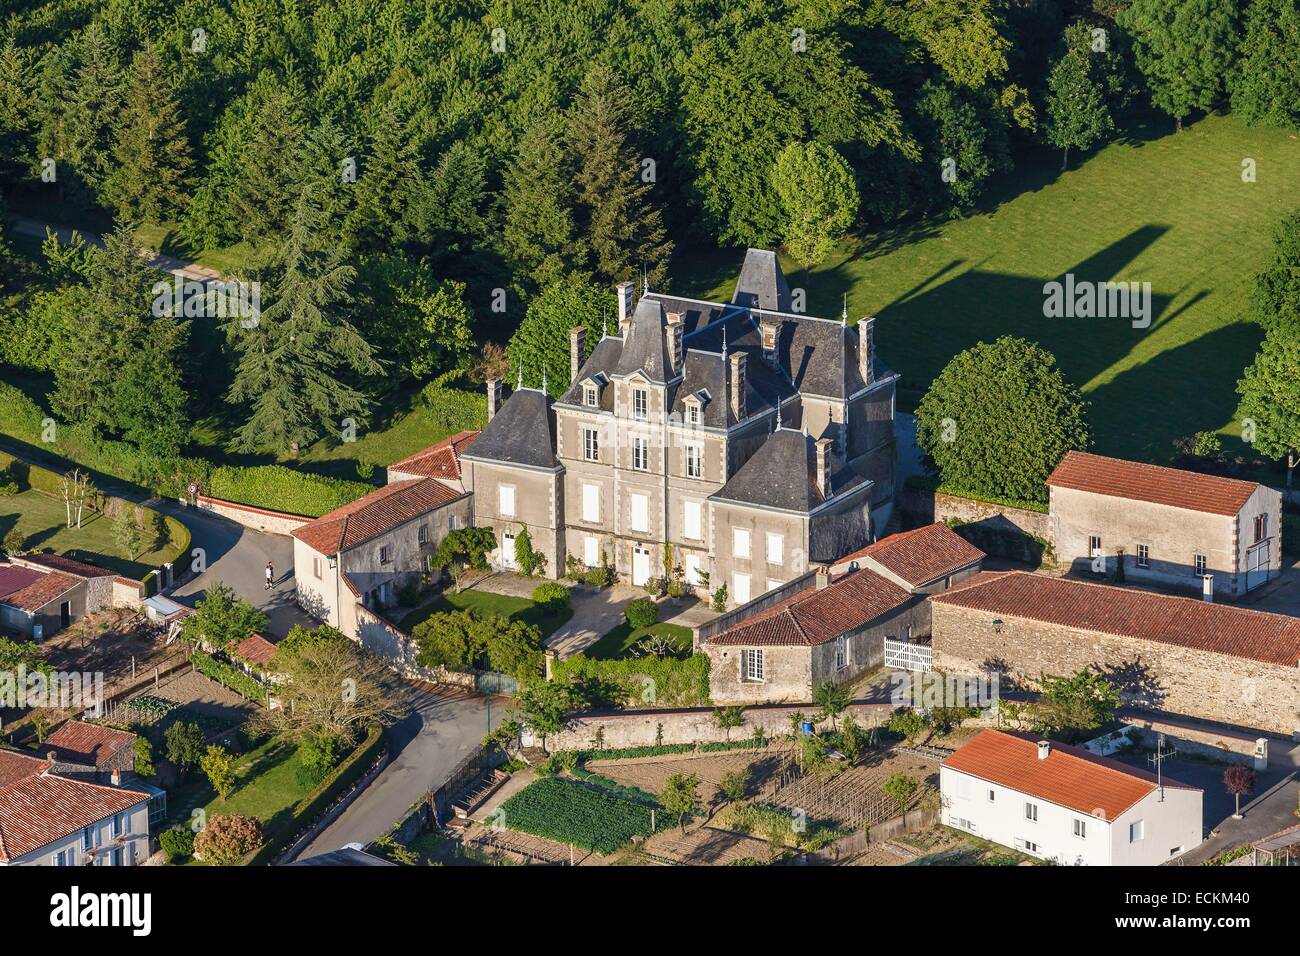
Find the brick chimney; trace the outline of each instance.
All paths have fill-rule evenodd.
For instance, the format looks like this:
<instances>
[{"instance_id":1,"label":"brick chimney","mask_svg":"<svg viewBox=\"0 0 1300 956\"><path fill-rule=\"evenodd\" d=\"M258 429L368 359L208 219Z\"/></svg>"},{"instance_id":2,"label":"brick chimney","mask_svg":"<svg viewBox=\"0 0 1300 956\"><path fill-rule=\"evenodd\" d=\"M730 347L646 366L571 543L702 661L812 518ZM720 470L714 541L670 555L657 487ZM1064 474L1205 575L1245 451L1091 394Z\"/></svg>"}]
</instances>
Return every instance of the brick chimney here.
<instances>
[{"instance_id":1,"label":"brick chimney","mask_svg":"<svg viewBox=\"0 0 1300 956\"><path fill-rule=\"evenodd\" d=\"M502 386L501 380L496 378L486 380L487 395L488 399L487 418L489 422L493 419L501 404Z\"/></svg>"},{"instance_id":2,"label":"brick chimney","mask_svg":"<svg viewBox=\"0 0 1300 956\"><path fill-rule=\"evenodd\" d=\"M672 364L672 369L675 374L682 369L683 357L684 325L683 324L684 314L680 312L668 312L666 316L667 324L665 330L669 354Z\"/></svg>"},{"instance_id":3,"label":"brick chimney","mask_svg":"<svg viewBox=\"0 0 1300 956\"><path fill-rule=\"evenodd\" d=\"M770 363L776 364L778 360L778 345L781 326L781 322L768 318L763 318L760 322L760 330L763 358Z\"/></svg>"},{"instance_id":4,"label":"brick chimney","mask_svg":"<svg viewBox=\"0 0 1300 956\"><path fill-rule=\"evenodd\" d=\"M864 383L871 384L873 380L874 339L873 328L875 319L870 317L860 320L858 324L859 340L859 371Z\"/></svg>"},{"instance_id":5,"label":"brick chimney","mask_svg":"<svg viewBox=\"0 0 1300 956\"><path fill-rule=\"evenodd\" d=\"M730 355L730 393L729 398L733 415L738 422L746 418L746 374L747 354L743 352L735 352Z\"/></svg>"},{"instance_id":6,"label":"brick chimney","mask_svg":"<svg viewBox=\"0 0 1300 956\"><path fill-rule=\"evenodd\" d=\"M617 306L620 335L626 337L632 318L634 303L634 296L635 284L630 281L620 282L616 287Z\"/></svg>"},{"instance_id":7,"label":"brick chimney","mask_svg":"<svg viewBox=\"0 0 1300 956\"><path fill-rule=\"evenodd\" d=\"M584 326L574 326L569 331L571 370L570 383L576 382L585 356L585 348L586 330Z\"/></svg>"},{"instance_id":8,"label":"brick chimney","mask_svg":"<svg viewBox=\"0 0 1300 956\"><path fill-rule=\"evenodd\" d=\"M823 438L816 441L815 447L816 482L823 499L829 499L832 495L830 480L834 440L829 438Z\"/></svg>"}]
</instances>

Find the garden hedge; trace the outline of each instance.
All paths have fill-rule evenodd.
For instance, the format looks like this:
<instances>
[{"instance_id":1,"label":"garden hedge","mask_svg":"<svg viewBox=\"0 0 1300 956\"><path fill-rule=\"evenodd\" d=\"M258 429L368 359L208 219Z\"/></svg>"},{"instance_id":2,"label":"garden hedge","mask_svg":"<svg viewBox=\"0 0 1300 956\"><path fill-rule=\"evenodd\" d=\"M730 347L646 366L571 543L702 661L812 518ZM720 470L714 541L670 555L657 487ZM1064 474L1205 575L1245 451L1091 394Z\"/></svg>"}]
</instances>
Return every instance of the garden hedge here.
<instances>
[{"instance_id":1,"label":"garden hedge","mask_svg":"<svg viewBox=\"0 0 1300 956\"><path fill-rule=\"evenodd\" d=\"M626 707L640 709L671 707L693 707L709 705L709 658L705 654L697 653L686 659L650 657L606 660L591 658L581 654L553 663L552 678L561 681L593 681L614 683L624 692ZM647 686L653 688L653 697L647 700L645 695ZM647 678L654 684L645 684Z\"/></svg>"},{"instance_id":2,"label":"garden hedge","mask_svg":"<svg viewBox=\"0 0 1300 956\"><path fill-rule=\"evenodd\" d=\"M204 490L206 494L214 498L307 517L319 517L375 490L373 485L301 472L281 465L264 465L251 467L221 466L213 469Z\"/></svg>"}]
</instances>

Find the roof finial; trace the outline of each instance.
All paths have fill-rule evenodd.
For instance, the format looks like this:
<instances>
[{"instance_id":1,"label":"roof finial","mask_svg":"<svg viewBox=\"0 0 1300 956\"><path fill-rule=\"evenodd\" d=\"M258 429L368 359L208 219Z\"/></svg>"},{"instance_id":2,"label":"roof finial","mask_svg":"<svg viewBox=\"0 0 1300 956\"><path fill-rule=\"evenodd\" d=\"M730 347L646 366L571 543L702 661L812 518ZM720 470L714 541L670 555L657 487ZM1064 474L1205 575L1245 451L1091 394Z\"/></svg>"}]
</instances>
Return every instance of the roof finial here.
<instances>
[{"instance_id":1,"label":"roof finial","mask_svg":"<svg viewBox=\"0 0 1300 956\"><path fill-rule=\"evenodd\" d=\"M648 294L650 290L648 282L648 267L642 262L643 280L643 294Z\"/></svg>"},{"instance_id":2,"label":"roof finial","mask_svg":"<svg viewBox=\"0 0 1300 956\"><path fill-rule=\"evenodd\" d=\"M522 366L520 366L518 370L517 383L516 387L516 391L522 390Z\"/></svg>"},{"instance_id":3,"label":"roof finial","mask_svg":"<svg viewBox=\"0 0 1300 956\"><path fill-rule=\"evenodd\" d=\"M725 362L727 355L726 331L725 320L721 328L721 336L722 340L721 347L722 356Z\"/></svg>"},{"instance_id":4,"label":"roof finial","mask_svg":"<svg viewBox=\"0 0 1300 956\"><path fill-rule=\"evenodd\" d=\"M776 412L776 430L781 430L782 426L782 403L778 398Z\"/></svg>"},{"instance_id":5,"label":"roof finial","mask_svg":"<svg viewBox=\"0 0 1300 956\"><path fill-rule=\"evenodd\" d=\"M547 390L547 378L546 369L543 365L542 374L542 380L541 389L544 394Z\"/></svg>"},{"instance_id":6,"label":"roof finial","mask_svg":"<svg viewBox=\"0 0 1300 956\"><path fill-rule=\"evenodd\" d=\"M847 321L847 292L845 292L843 301L842 314L841 318L842 322L842 327L846 327Z\"/></svg>"}]
</instances>

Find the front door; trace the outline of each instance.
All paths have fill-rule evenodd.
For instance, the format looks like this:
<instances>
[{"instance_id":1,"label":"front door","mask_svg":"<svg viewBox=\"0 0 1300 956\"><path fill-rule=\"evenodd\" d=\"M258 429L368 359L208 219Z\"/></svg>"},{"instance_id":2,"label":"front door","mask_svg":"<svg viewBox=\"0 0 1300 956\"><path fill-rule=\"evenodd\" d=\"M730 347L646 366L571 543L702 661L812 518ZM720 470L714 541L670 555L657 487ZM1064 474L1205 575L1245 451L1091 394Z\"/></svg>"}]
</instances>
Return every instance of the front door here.
<instances>
[{"instance_id":1,"label":"front door","mask_svg":"<svg viewBox=\"0 0 1300 956\"><path fill-rule=\"evenodd\" d=\"M633 550L632 584L636 586L643 586L648 582L650 575L650 553L648 549L641 546L635 546Z\"/></svg>"},{"instance_id":2,"label":"front door","mask_svg":"<svg viewBox=\"0 0 1300 956\"><path fill-rule=\"evenodd\" d=\"M502 537L501 554L501 563L504 568L514 568L516 563L515 558L515 535L510 532L505 532Z\"/></svg>"},{"instance_id":3,"label":"front door","mask_svg":"<svg viewBox=\"0 0 1300 956\"><path fill-rule=\"evenodd\" d=\"M70 602L62 602L60 609L60 613L61 627L66 627L70 625L71 621L71 609Z\"/></svg>"},{"instance_id":4,"label":"front door","mask_svg":"<svg viewBox=\"0 0 1300 956\"><path fill-rule=\"evenodd\" d=\"M1267 582L1270 560L1270 543L1266 541L1249 549L1247 553L1247 563L1246 586L1248 591L1253 589Z\"/></svg>"}]
</instances>

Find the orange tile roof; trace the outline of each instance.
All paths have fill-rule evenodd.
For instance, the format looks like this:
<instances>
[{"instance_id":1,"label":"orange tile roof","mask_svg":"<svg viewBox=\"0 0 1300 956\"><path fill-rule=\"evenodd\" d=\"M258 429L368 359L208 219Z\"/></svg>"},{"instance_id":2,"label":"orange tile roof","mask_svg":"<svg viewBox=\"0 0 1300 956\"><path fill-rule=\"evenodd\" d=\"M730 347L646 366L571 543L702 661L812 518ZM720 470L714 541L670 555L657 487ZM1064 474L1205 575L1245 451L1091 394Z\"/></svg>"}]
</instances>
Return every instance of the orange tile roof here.
<instances>
[{"instance_id":1,"label":"orange tile roof","mask_svg":"<svg viewBox=\"0 0 1300 956\"><path fill-rule=\"evenodd\" d=\"M408 521L465 496L430 477L394 482L294 530L291 534L319 553L332 556L369 541Z\"/></svg>"},{"instance_id":2,"label":"orange tile roof","mask_svg":"<svg viewBox=\"0 0 1300 956\"><path fill-rule=\"evenodd\" d=\"M706 639L706 643L720 645L779 646L811 646L824 643L901 607L914 600L911 594L893 582L871 571L864 569L842 575L820 590L812 586Z\"/></svg>"},{"instance_id":3,"label":"orange tile roof","mask_svg":"<svg viewBox=\"0 0 1300 956\"><path fill-rule=\"evenodd\" d=\"M1037 737L986 729L944 761L942 766L1111 822L1158 787L1154 775L1111 759L1092 754L1085 749L1052 741L1047 758L1039 760ZM1167 788L1200 790L1166 777L1161 781Z\"/></svg>"},{"instance_id":4,"label":"orange tile roof","mask_svg":"<svg viewBox=\"0 0 1300 956\"><path fill-rule=\"evenodd\" d=\"M84 762L101 768L124 749L133 750L137 734L75 720L69 720L42 742L58 749L60 759L70 762Z\"/></svg>"},{"instance_id":5,"label":"orange tile roof","mask_svg":"<svg viewBox=\"0 0 1300 956\"><path fill-rule=\"evenodd\" d=\"M277 649L276 644L272 642L262 635L254 633L237 644L233 649L232 653L239 658L264 668L268 666Z\"/></svg>"},{"instance_id":6,"label":"orange tile roof","mask_svg":"<svg viewBox=\"0 0 1300 956\"><path fill-rule=\"evenodd\" d=\"M1300 618L1188 598L1053 577L1022 571L986 573L947 591L929 597L933 603L1044 622L1084 631L1145 640L1293 668L1300 659Z\"/></svg>"},{"instance_id":7,"label":"orange tile roof","mask_svg":"<svg viewBox=\"0 0 1300 956\"><path fill-rule=\"evenodd\" d=\"M0 749L0 787L7 786L12 783L40 773L51 765L46 759L12 750L6 750Z\"/></svg>"},{"instance_id":8,"label":"orange tile roof","mask_svg":"<svg viewBox=\"0 0 1300 956\"><path fill-rule=\"evenodd\" d=\"M459 479L461 474L460 469L460 455L473 444L481 432L474 430L466 430L458 433L401 461L388 466L389 470L426 477L449 479Z\"/></svg>"},{"instance_id":9,"label":"orange tile roof","mask_svg":"<svg viewBox=\"0 0 1300 956\"><path fill-rule=\"evenodd\" d=\"M40 577L25 586L4 596L0 602L12 607L29 612L36 612L82 583L82 579L59 571L35 572Z\"/></svg>"},{"instance_id":10,"label":"orange tile roof","mask_svg":"<svg viewBox=\"0 0 1300 956\"><path fill-rule=\"evenodd\" d=\"M16 859L115 814L132 808L150 799L148 793L127 788L101 785L50 774L34 774L0 787L0 860Z\"/></svg>"},{"instance_id":11,"label":"orange tile roof","mask_svg":"<svg viewBox=\"0 0 1300 956\"><path fill-rule=\"evenodd\" d=\"M1257 483L1106 457L1071 450L1046 480L1049 486L1159 504L1199 512L1231 516L1238 513L1255 490L1260 487Z\"/></svg>"},{"instance_id":12,"label":"orange tile roof","mask_svg":"<svg viewBox=\"0 0 1300 956\"><path fill-rule=\"evenodd\" d=\"M943 523L937 522L910 531L888 536L837 561L836 565L868 557L914 587L925 585L985 558L986 554Z\"/></svg>"},{"instance_id":13,"label":"orange tile roof","mask_svg":"<svg viewBox=\"0 0 1300 956\"><path fill-rule=\"evenodd\" d=\"M60 571L78 577L89 579L116 576L114 571L62 555L51 553L23 554L18 560L22 563L36 564L50 569Z\"/></svg>"}]
</instances>

